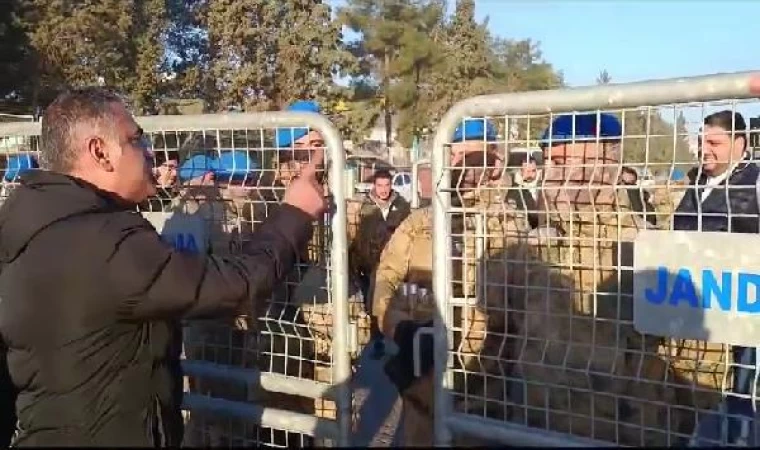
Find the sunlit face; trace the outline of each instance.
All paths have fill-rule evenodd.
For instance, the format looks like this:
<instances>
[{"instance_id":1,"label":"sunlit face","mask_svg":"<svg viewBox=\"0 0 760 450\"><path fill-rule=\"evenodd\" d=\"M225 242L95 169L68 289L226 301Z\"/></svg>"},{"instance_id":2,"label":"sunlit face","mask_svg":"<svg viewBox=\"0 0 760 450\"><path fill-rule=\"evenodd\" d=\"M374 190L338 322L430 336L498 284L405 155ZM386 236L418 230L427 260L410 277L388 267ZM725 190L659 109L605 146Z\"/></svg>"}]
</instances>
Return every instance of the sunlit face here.
<instances>
[{"instance_id":1,"label":"sunlit face","mask_svg":"<svg viewBox=\"0 0 760 450\"><path fill-rule=\"evenodd\" d=\"M601 188L605 186L613 186L616 177L617 155L618 143L574 142L576 143L558 144L544 149L544 158L547 163L542 174L543 186L540 196L540 202L551 210L562 213L577 209L582 206L599 205L612 202L614 195L614 190Z\"/></svg>"},{"instance_id":2,"label":"sunlit face","mask_svg":"<svg viewBox=\"0 0 760 450\"><path fill-rule=\"evenodd\" d=\"M706 125L701 136L699 145L703 172L710 176L716 176L722 174L732 165L741 160L744 152L745 142L745 137L732 137L730 132L721 127Z\"/></svg>"},{"instance_id":3,"label":"sunlit face","mask_svg":"<svg viewBox=\"0 0 760 450\"><path fill-rule=\"evenodd\" d=\"M535 181L537 177L537 166L535 161L530 160L522 164L521 171L522 181L529 183Z\"/></svg>"},{"instance_id":4,"label":"sunlit face","mask_svg":"<svg viewBox=\"0 0 760 450\"><path fill-rule=\"evenodd\" d=\"M455 168L452 172L451 182L454 188L458 190L465 191L477 188L499 177L501 173L500 169L502 161L497 154L494 146L490 145L486 146L482 141L466 141L452 144L452 158L451 163Z\"/></svg>"},{"instance_id":5,"label":"sunlit face","mask_svg":"<svg viewBox=\"0 0 760 450\"><path fill-rule=\"evenodd\" d=\"M177 172L177 159L170 159L165 161L160 165L154 169L154 174L158 186L162 188L166 188L170 187L176 183L178 175Z\"/></svg>"},{"instance_id":6,"label":"sunlit face","mask_svg":"<svg viewBox=\"0 0 760 450\"><path fill-rule=\"evenodd\" d=\"M373 186L374 195L381 201L387 201L390 197L392 192L391 179L383 177L379 177L374 179Z\"/></svg>"},{"instance_id":7,"label":"sunlit face","mask_svg":"<svg viewBox=\"0 0 760 450\"><path fill-rule=\"evenodd\" d=\"M633 171L631 170L623 170L621 174L621 183L625 185L633 186L637 184L638 179L638 175Z\"/></svg>"},{"instance_id":8,"label":"sunlit face","mask_svg":"<svg viewBox=\"0 0 760 450\"><path fill-rule=\"evenodd\" d=\"M107 125L111 130L110 137L102 138L105 145L112 169L114 193L128 201L139 203L156 194L156 180L153 170L153 154L148 141L132 116L123 105L115 103L112 107L113 121Z\"/></svg>"},{"instance_id":9,"label":"sunlit face","mask_svg":"<svg viewBox=\"0 0 760 450\"><path fill-rule=\"evenodd\" d=\"M309 133L294 142L292 150L280 150L280 163L278 173L278 179L283 185L288 186L292 180L300 175L301 171L311 160L316 149L324 149L325 145L324 140L318 131L310 131Z\"/></svg>"}]
</instances>

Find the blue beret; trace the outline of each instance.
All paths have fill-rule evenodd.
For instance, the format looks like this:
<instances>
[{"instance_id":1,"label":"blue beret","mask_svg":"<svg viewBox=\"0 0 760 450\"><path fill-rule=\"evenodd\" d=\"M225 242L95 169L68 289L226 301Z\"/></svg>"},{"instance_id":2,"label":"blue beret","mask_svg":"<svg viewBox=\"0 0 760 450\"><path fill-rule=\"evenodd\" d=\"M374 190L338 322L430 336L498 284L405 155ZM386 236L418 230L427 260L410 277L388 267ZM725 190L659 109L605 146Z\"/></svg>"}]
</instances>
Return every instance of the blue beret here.
<instances>
[{"instance_id":1,"label":"blue beret","mask_svg":"<svg viewBox=\"0 0 760 450\"><path fill-rule=\"evenodd\" d=\"M599 114L563 115L557 117L553 122L551 128L551 137L549 127L544 131L539 141L541 145L549 145L550 136L552 143L560 143L563 141L570 141L574 139L577 141L594 140L598 138L602 140L609 139L621 140L622 132L622 127L619 121L613 114L601 113Z\"/></svg>"},{"instance_id":2,"label":"blue beret","mask_svg":"<svg viewBox=\"0 0 760 450\"><path fill-rule=\"evenodd\" d=\"M16 154L8 156L8 160L7 169L4 178L7 181L11 182L19 176L28 170L35 169L39 167L35 159L29 154Z\"/></svg>"},{"instance_id":3,"label":"blue beret","mask_svg":"<svg viewBox=\"0 0 760 450\"><path fill-rule=\"evenodd\" d=\"M222 150L219 157L218 168L214 173L221 178L230 179L245 179L247 175L250 179L250 174L259 168L255 161L250 158L247 151L241 150Z\"/></svg>"},{"instance_id":4,"label":"blue beret","mask_svg":"<svg viewBox=\"0 0 760 450\"><path fill-rule=\"evenodd\" d=\"M454 136L452 142L458 142L474 140L487 141L495 141L497 137L497 132L496 128L492 122L483 118L466 118L463 125L460 124L454 133Z\"/></svg>"},{"instance_id":5,"label":"blue beret","mask_svg":"<svg viewBox=\"0 0 760 450\"><path fill-rule=\"evenodd\" d=\"M310 130L307 128L281 128L277 130L275 146L280 147L290 147L293 142L307 135ZM297 112L302 112L321 113L321 108L317 102L309 100L305 100L301 101L296 101L287 108L286 111Z\"/></svg>"},{"instance_id":6,"label":"blue beret","mask_svg":"<svg viewBox=\"0 0 760 450\"><path fill-rule=\"evenodd\" d=\"M219 161L215 158L210 157L202 154L198 154L184 161L182 165L180 166L178 176L181 181L186 181L203 175L209 172L217 172L219 168Z\"/></svg>"}]
</instances>

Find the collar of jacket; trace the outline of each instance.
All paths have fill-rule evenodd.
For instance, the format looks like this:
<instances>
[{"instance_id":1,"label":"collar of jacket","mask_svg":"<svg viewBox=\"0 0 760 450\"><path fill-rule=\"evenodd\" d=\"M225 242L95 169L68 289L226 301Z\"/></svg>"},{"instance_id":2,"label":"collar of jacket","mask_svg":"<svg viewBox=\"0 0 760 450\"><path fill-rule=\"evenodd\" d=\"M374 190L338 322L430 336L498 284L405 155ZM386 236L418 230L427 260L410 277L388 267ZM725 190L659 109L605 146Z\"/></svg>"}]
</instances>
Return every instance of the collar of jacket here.
<instances>
[{"instance_id":1,"label":"collar of jacket","mask_svg":"<svg viewBox=\"0 0 760 450\"><path fill-rule=\"evenodd\" d=\"M368 200L378 207L382 209L388 207L394 203L398 196L397 192L393 189L390 196L387 201L382 201L375 195L373 191L371 191L367 194Z\"/></svg>"},{"instance_id":2,"label":"collar of jacket","mask_svg":"<svg viewBox=\"0 0 760 450\"><path fill-rule=\"evenodd\" d=\"M716 186L720 186L726 184L730 184L731 180L738 176L751 165L750 156L746 155L733 169L729 175L727 176ZM692 171L693 184L695 184L699 187L706 187L708 177L706 173L702 172L700 173L698 168L694 168Z\"/></svg>"},{"instance_id":3,"label":"collar of jacket","mask_svg":"<svg viewBox=\"0 0 760 450\"><path fill-rule=\"evenodd\" d=\"M94 213L128 211L136 211L136 205L122 200L112 194L99 189L89 183L77 178L49 171L39 170L21 175L20 184L5 201L0 209L0 261L8 262L16 258L35 236L51 225L75 216Z\"/></svg>"}]
</instances>

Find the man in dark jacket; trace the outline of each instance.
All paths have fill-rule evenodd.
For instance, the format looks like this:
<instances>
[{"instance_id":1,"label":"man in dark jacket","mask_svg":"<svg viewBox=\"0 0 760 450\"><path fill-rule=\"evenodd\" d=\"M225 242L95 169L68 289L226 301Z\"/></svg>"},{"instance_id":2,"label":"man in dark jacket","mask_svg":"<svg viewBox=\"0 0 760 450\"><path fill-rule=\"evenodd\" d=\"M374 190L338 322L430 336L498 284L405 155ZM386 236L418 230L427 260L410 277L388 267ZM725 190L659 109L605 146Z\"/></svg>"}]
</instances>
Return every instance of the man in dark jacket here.
<instances>
[{"instance_id":1,"label":"man in dark jacket","mask_svg":"<svg viewBox=\"0 0 760 450\"><path fill-rule=\"evenodd\" d=\"M673 225L675 230L758 234L760 208L758 204L758 188L760 169L750 161L747 149L746 124L741 114L726 110L706 116L700 143L701 164L689 172L689 186L674 214ZM753 369L734 367L733 392L749 395L754 390L751 381L757 379ZM733 347L734 365L755 366L755 349ZM739 417L742 409L753 410L750 405L742 406L738 397L729 397L726 407L729 414ZM712 435L712 431L705 431L712 426L708 422L700 424L699 435ZM729 443L734 443L738 433L730 433ZM713 428L717 430L723 425L716 423ZM729 429L734 430L734 425L729 423Z\"/></svg>"},{"instance_id":2,"label":"man in dark jacket","mask_svg":"<svg viewBox=\"0 0 760 450\"><path fill-rule=\"evenodd\" d=\"M381 253L395 230L409 215L411 211L410 204L392 188L392 175L387 169L380 169L374 172L373 181L373 187L364 200L358 212L358 217L355 221L358 225L357 235L352 241L349 248L349 256L350 264L359 281L365 302L365 307L368 312L372 311L371 300L371 277L379 263ZM373 348L373 358L380 359L384 354L385 349L383 337L377 326L377 319L373 317L371 323L371 337L374 341Z\"/></svg>"},{"instance_id":3,"label":"man in dark jacket","mask_svg":"<svg viewBox=\"0 0 760 450\"><path fill-rule=\"evenodd\" d=\"M98 88L77 90L62 94L48 107L42 119L41 165L45 170L28 174L0 210L0 334L7 348L9 372L18 393L16 404L18 427L16 446L166 446L170 432L161 411L172 402L172 382L169 368L170 320L233 315L246 303L260 311L275 285L294 265L312 233L312 222L326 207L313 164L292 182L277 213L259 228L240 256L222 257L178 252L162 241L149 222L136 212L136 205L155 193L155 180L142 131L118 97Z\"/></svg>"}]
</instances>

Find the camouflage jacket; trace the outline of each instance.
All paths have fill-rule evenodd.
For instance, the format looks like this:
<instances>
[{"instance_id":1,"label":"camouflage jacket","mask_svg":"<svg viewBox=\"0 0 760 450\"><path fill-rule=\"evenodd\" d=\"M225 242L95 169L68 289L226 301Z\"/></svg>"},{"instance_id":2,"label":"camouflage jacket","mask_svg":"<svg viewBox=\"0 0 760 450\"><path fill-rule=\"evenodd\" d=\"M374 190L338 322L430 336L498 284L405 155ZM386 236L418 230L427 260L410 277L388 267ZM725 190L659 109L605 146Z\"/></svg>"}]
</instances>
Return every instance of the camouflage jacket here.
<instances>
[{"instance_id":1,"label":"camouflage jacket","mask_svg":"<svg viewBox=\"0 0 760 450\"><path fill-rule=\"evenodd\" d=\"M693 415L683 407L698 402L705 407L716 399L702 393L700 399L689 398L677 384L684 386L693 382L714 389L722 353L709 352L709 345L692 341L678 343L638 333L633 326L633 242L639 231L645 228L642 216L632 209L626 191L618 190L613 204L599 204L578 208L554 224L559 231L556 237L534 238L525 249L510 252L520 254L506 271L510 274L507 296L510 310L515 311L510 320L516 331L511 350L521 376L528 382L525 401L533 407L547 408L527 419L545 426L548 419L552 430L571 433L626 445L665 445L669 442L667 434L656 430L671 430L689 434L693 425ZM567 393L548 394L547 386L565 387ZM690 359L669 359L682 351ZM503 296L496 285L488 296Z\"/></svg>"}]
</instances>

